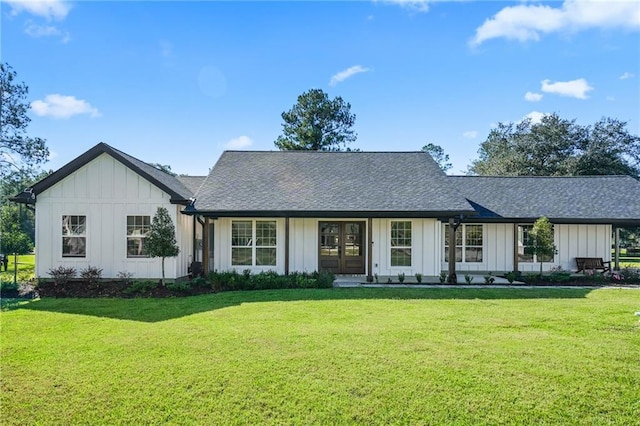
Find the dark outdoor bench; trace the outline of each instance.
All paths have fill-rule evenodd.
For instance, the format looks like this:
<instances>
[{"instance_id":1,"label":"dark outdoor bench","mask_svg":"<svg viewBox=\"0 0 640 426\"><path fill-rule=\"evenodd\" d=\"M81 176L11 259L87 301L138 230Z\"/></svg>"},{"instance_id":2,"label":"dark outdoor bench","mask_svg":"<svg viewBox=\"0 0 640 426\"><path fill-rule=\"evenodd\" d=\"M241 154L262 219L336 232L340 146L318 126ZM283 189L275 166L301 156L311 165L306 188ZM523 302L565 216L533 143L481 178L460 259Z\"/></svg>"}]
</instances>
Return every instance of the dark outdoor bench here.
<instances>
[{"instance_id":1,"label":"dark outdoor bench","mask_svg":"<svg viewBox=\"0 0 640 426\"><path fill-rule=\"evenodd\" d=\"M588 270L601 270L604 272L611 271L611 262L609 261L604 262L602 258L576 257L577 272Z\"/></svg>"}]
</instances>

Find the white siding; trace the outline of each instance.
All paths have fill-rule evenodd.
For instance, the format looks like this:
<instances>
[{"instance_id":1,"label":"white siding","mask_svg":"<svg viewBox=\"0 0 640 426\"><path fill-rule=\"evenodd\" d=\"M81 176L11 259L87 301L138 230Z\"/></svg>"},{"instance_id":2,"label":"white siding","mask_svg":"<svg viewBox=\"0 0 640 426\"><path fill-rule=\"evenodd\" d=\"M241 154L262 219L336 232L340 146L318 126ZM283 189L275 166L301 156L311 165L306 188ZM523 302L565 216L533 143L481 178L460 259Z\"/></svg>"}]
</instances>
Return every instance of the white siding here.
<instances>
[{"instance_id":1,"label":"white siding","mask_svg":"<svg viewBox=\"0 0 640 426\"><path fill-rule=\"evenodd\" d=\"M396 276L400 273L404 273L408 278L419 272L426 276L434 276L439 274L439 268L440 254L438 249L439 235L439 222L435 219L373 219L373 233L372 237L373 243L373 272L381 276ZM392 267L390 258L391 250L390 242L392 221L410 221L412 225L412 258L410 267Z\"/></svg>"},{"instance_id":2,"label":"white siding","mask_svg":"<svg viewBox=\"0 0 640 426\"><path fill-rule=\"evenodd\" d=\"M191 219L179 213L182 207L170 204L170 196L107 154L103 154L38 195L36 207L36 276L47 277L49 269L62 265L75 267L78 271L90 265L103 269L103 278L113 278L121 271L131 272L135 278L161 278L161 260L148 258L126 258L126 216L131 215L147 215L152 217L160 206L167 208L176 228L176 237L182 253L178 257L165 259L165 277L176 278L187 274L186 266L191 256ZM86 215L86 229L87 246L85 258L62 258L62 215Z\"/></svg>"},{"instance_id":3,"label":"white siding","mask_svg":"<svg viewBox=\"0 0 640 426\"><path fill-rule=\"evenodd\" d=\"M559 266L566 270L571 270L575 271L577 268L575 260L576 257L601 257L606 261L611 260L611 240L612 226L608 224L554 224L554 240L557 251L553 262L543 262L543 270L547 271L554 267ZM518 269L523 272L535 272L540 270L540 263L530 263L520 262Z\"/></svg>"},{"instance_id":4,"label":"white siding","mask_svg":"<svg viewBox=\"0 0 640 426\"><path fill-rule=\"evenodd\" d=\"M389 244L391 219L373 219L372 237L373 241L372 261L373 265L373 272L381 276L389 275L394 276L403 271L407 276L412 276L418 272L424 275L437 275L439 271L438 267L440 260L439 244L440 236L439 222L434 219L395 219L412 221L412 267L390 267L390 248ZM365 221L364 247L365 253L365 269L366 264L368 245L367 218L331 219L305 218L291 218L289 228L289 272L300 271L312 272L318 269L318 225L320 221ZM249 218L221 218L216 220L215 251L214 268L223 271L235 269L240 272L244 269L250 269L257 272L261 270L275 270L281 273L284 272L284 257L285 253L284 236L284 218L271 219L277 221L278 231L278 241L277 248L278 258L276 267L250 267L242 266L232 267L231 262L231 220L253 220Z\"/></svg>"},{"instance_id":5,"label":"white siding","mask_svg":"<svg viewBox=\"0 0 640 426\"><path fill-rule=\"evenodd\" d=\"M466 272L501 272L513 270L513 240L513 224L501 224L492 223L488 224L483 224L483 262L456 262L456 270ZM439 246L439 251L441 254L441 267L443 271L448 271L448 262L444 262L444 243L445 239L444 232L444 223L441 226L441 238Z\"/></svg>"}]
</instances>

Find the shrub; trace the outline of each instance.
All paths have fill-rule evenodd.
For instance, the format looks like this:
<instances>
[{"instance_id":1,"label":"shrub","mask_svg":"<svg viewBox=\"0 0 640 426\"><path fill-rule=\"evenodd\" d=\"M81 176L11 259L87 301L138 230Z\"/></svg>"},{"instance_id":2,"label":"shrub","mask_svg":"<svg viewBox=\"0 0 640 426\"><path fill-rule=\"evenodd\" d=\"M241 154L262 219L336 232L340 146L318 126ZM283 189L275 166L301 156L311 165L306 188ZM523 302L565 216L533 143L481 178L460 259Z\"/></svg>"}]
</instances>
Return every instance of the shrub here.
<instances>
[{"instance_id":1,"label":"shrub","mask_svg":"<svg viewBox=\"0 0 640 426\"><path fill-rule=\"evenodd\" d=\"M448 274L446 271L441 271L439 275L439 280L441 284L443 284L447 282Z\"/></svg>"},{"instance_id":2,"label":"shrub","mask_svg":"<svg viewBox=\"0 0 640 426\"><path fill-rule=\"evenodd\" d=\"M134 274L130 272L125 271L121 271L116 274L116 278L125 282L126 283L130 283L132 278Z\"/></svg>"},{"instance_id":3,"label":"shrub","mask_svg":"<svg viewBox=\"0 0 640 426\"><path fill-rule=\"evenodd\" d=\"M203 277L198 276L200 277L193 278L190 282L191 287L193 287L206 288L210 286L210 282L206 279Z\"/></svg>"},{"instance_id":4,"label":"shrub","mask_svg":"<svg viewBox=\"0 0 640 426\"><path fill-rule=\"evenodd\" d=\"M422 281L423 275L420 273L416 273L415 276L417 283L422 283Z\"/></svg>"},{"instance_id":5,"label":"shrub","mask_svg":"<svg viewBox=\"0 0 640 426\"><path fill-rule=\"evenodd\" d=\"M518 275L515 271L512 271L505 274L505 278L506 278L509 284L513 284L513 283L516 279Z\"/></svg>"},{"instance_id":6,"label":"shrub","mask_svg":"<svg viewBox=\"0 0 640 426\"><path fill-rule=\"evenodd\" d=\"M9 292L17 292L19 287L19 283L14 283L10 281L0 281L0 292L4 293Z\"/></svg>"},{"instance_id":7,"label":"shrub","mask_svg":"<svg viewBox=\"0 0 640 426\"><path fill-rule=\"evenodd\" d=\"M51 268L47 273L53 278L56 285L63 285L67 283L70 279L76 276L77 272L75 268L71 267L60 266L56 268Z\"/></svg>"},{"instance_id":8,"label":"shrub","mask_svg":"<svg viewBox=\"0 0 640 426\"><path fill-rule=\"evenodd\" d=\"M174 282L167 284L167 288L172 291L177 292L185 293L191 291L192 288L190 282L182 281L178 281L180 282Z\"/></svg>"},{"instance_id":9,"label":"shrub","mask_svg":"<svg viewBox=\"0 0 640 426\"><path fill-rule=\"evenodd\" d=\"M123 293L127 294L140 293L144 293L154 289L158 287L158 282L150 280L136 280L131 283L131 285L123 290Z\"/></svg>"},{"instance_id":10,"label":"shrub","mask_svg":"<svg viewBox=\"0 0 640 426\"><path fill-rule=\"evenodd\" d=\"M374 273L374 275L375 283L378 284L379 282L379 277L377 273Z\"/></svg>"},{"instance_id":11,"label":"shrub","mask_svg":"<svg viewBox=\"0 0 640 426\"><path fill-rule=\"evenodd\" d=\"M319 288L332 288L335 280L335 276L336 275L331 272L322 272L317 274L316 281L318 289ZM376 277L376 281L377 283L377 279Z\"/></svg>"},{"instance_id":12,"label":"shrub","mask_svg":"<svg viewBox=\"0 0 640 426\"><path fill-rule=\"evenodd\" d=\"M619 273L622 279L622 281L628 284L640 284L640 272L627 268L623 268Z\"/></svg>"},{"instance_id":13,"label":"shrub","mask_svg":"<svg viewBox=\"0 0 640 426\"><path fill-rule=\"evenodd\" d=\"M566 270L562 269L559 265L558 267L551 268L550 273L548 278L551 283L564 283L568 282L572 280L571 271Z\"/></svg>"},{"instance_id":14,"label":"shrub","mask_svg":"<svg viewBox=\"0 0 640 426\"><path fill-rule=\"evenodd\" d=\"M89 284L95 284L100 278L101 280L103 270L97 267L93 267L89 265L87 268L80 270L80 277L89 282Z\"/></svg>"},{"instance_id":15,"label":"shrub","mask_svg":"<svg viewBox=\"0 0 640 426\"><path fill-rule=\"evenodd\" d=\"M585 271L584 272L584 280L595 284L603 284L606 282L606 278L604 274L594 270L587 270Z\"/></svg>"},{"instance_id":16,"label":"shrub","mask_svg":"<svg viewBox=\"0 0 640 426\"><path fill-rule=\"evenodd\" d=\"M398 274L398 281L401 283L403 283L405 279L405 273L403 272Z\"/></svg>"},{"instance_id":17,"label":"shrub","mask_svg":"<svg viewBox=\"0 0 640 426\"><path fill-rule=\"evenodd\" d=\"M465 274L464 277L467 284L471 284L474 279L473 275Z\"/></svg>"},{"instance_id":18,"label":"shrub","mask_svg":"<svg viewBox=\"0 0 640 426\"><path fill-rule=\"evenodd\" d=\"M492 284L495 282L495 278L491 272L489 272L489 274L484 276L484 283L487 284Z\"/></svg>"}]
</instances>

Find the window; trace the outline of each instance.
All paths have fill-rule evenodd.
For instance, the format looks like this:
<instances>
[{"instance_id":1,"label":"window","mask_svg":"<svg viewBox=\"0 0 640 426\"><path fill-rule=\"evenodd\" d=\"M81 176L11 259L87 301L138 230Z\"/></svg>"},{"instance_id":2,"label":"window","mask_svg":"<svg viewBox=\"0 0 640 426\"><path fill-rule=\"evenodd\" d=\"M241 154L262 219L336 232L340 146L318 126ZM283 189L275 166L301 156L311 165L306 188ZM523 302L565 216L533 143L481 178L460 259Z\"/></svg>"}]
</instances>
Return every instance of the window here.
<instances>
[{"instance_id":1,"label":"window","mask_svg":"<svg viewBox=\"0 0 640 426\"><path fill-rule=\"evenodd\" d=\"M463 224L458 227L455 237L456 255L456 262L471 263L481 263L483 260L483 225L479 224ZM445 262L449 262L449 225L444 225L445 254L444 252Z\"/></svg>"},{"instance_id":2,"label":"window","mask_svg":"<svg viewBox=\"0 0 640 426\"><path fill-rule=\"evenodd\" d=\"M533 244L533 239L531 232L533 229L533 225L518 225L518 261L523 263L532 262L534 263L539 262L553 262L553 256L539 256L532 254L531 247Z\"/></svg>"},{"instance_id":3,"label":"window","mask_svg":"<svg viewBox=\"0 0 640 426\"><path fill-rule=\"evenodd\" d=\"M412 236L411 221L391 221L391 250L390 255L392 267L410 267L411 265Z\"/></svg>"},{"instance_id":4,"label":"window","mask_svg":"<svg viewBox=\"0 0 640 426\"><path fill-rule=\"evenodd\" d=\"M126 239L127 243L127 258L148 257L146 246L146 236L150 229L150 216L127 216L127 235Z\"/></svg>"},{"instance_id":5,"label":"window","mask_svg":"<svg viewBox=\"0 0 640 426\"><path fill-rule=\"evenodd\" d=\"M231 240L232 258L232 265L237 266L276 266L277 249L276 221L248 220L234 220L232 223L232 236Z\"/></svg>"},{"instance_id":6,"label":"window","mask_svg":"<svg viewBox=\"0 0 640 426\"><path fill-rule=\"evenodd\" d=\"M62 218L62 257L86 257L86 216L82 215L64 215Z\"/></svg>"}]
</instances>

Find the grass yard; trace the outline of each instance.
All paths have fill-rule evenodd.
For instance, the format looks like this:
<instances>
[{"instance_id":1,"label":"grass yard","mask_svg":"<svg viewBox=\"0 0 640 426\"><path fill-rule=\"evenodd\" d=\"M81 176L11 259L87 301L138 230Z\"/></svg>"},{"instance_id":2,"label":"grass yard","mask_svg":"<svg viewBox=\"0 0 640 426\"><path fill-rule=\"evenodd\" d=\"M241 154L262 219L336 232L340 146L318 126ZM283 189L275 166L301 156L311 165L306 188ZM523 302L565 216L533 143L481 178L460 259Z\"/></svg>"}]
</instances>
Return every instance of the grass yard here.
<instances>
[{"instance_id":1,"label":"grass yard","mask_svg":"<svg viewBox=\"0 0 640 426\"><path fill-rule=\"evenodd\" d=\"M176 299L42 299L2 313L2 383L0 424L377 424L638 424L640 413L640 325L634 311L640 311L640 289L368 289L347 289L235 292Z\"/></svg>"},{"instance_id":2,"label":"grass yard","mask_svg":"<svg viewBox=\"0 0 640 426\"><path fill-rule=\"evenodd\" d=\"M27 281L34 278L35 266L35 255L31 254L32 255L18 255L18 268L17 275L18 281ZM14 278L14 268L15 260L13 255L8 255L8 259L9 259L7 271L4 271L4 267L0 269L0 281L5 282L13 282Z\"/></svg>"}]
</instances>

